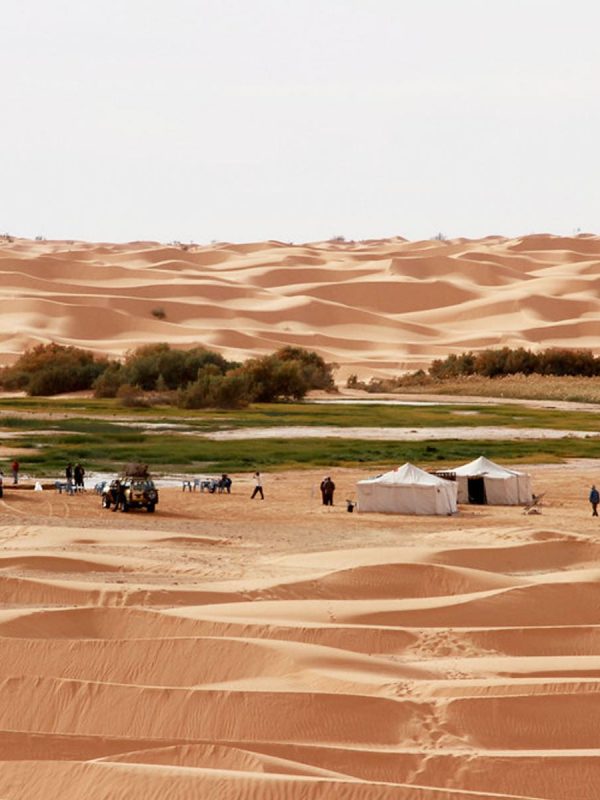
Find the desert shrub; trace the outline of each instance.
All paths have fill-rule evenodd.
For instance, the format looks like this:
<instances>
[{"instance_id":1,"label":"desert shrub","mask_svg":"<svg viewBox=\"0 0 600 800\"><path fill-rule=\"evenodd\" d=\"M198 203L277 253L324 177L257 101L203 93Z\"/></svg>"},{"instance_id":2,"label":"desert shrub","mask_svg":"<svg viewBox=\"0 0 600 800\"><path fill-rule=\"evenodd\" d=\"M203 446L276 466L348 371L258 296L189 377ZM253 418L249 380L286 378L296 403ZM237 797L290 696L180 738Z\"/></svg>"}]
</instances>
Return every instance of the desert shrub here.
<instances>
[{"instance_id":1,"label":"desert shrub","mask_svg":"<svg viewBox=\"0 0 600 800\"><path fill-rule=\"evenodd\" d=\"M164 308L160 307L157 307L153 309L152 308L151 315L160 320L162 320L166 318L166 312Z\"/></svg>"},{"instance_id":2,"label":"desert shrub","mask_svg":"<svg viewBox=\"0 0 600 800\"><path fill-rule=\"evenodd\" d=\"M543 351L538 355L538 362L536 372L546 375L567 376L565 375L591 376L598 375L600 371L600 359L595 358L593 354L589 351L579 349L575 350L564 348L551 348Z\"/></svg>"},{"instance_id":3,"label":"desert shrub","mask_svg":"<svg viewBox=\"0 0 600 800\"><path fill-rule=\"evenodd\" d=\"M334 389L332 373L333 365L327 364L317 353L294 347L283 347L274 354L248 360L242 365L241 372L248 378L250 394L256 402L271 402L280 399L302 399L310 389Z\"/></svg>"},{"instance_id":4,"label":"desert shrub","mask_svg":"<svg viewBox=\"0 0 600 800\"><path fill-rule=\"evenodd\" d=\"M117 397L122 405L125 407L147 407L149 404L146 398L140 388L129 384L122 384L117 391Z\"/></svg>"},{"instance_id":5,"label":"desert shrub","mask_svg":"<svg viewBox=\"0 0 600 800\"><path fill-rule=\"evenodd\" d=\"M21 371L13 367L5 367L0 372L0 384L2 388L8 391L18 391L26 389L29 383L30 375L28 372Z\"/></svg>"},{"instance_id":6,"label":"desert shrub","mask_svg":"<svg viewBox=\"0 0 600 800\"><path fill-rule=\"evenodd\" d=\"M471 352L467 352L460 355L452 354L445 359L441 360L434 360L429 368L429 373L432 377L439 378L445 378L471 374L475 373L476 356Z\"/></svg>"},{"instance_id":7,"label":"desert shrub","mask_svg":"<svg viewBox=\"0 0 600 800\"><path fill-rule=\"evenodd\" d=\"M224 373L238 364L228 361L218 353L199 347L186 351L172 349L167 343L159 343L140 347L127 353L123 367L126 381L147 391L155 390L160 379L162 378L162 388L173 390L178 389L197 379L199 370L209 364L216 366L219 372Z\"/></svg>"},{"instance_id":8,"label":"desert shrub","mask_svg":"<svg viewBox=\"0 0 600 800\"><path fill-rule=\"evenodd\" d=\"M107 367L95 380L93 384L94 396L98 398L103 398L116 397L120 387L124 381L124 372L120 363L114 362Z\"/></svg>"},{"instance_id":9,"label":"desert shrub","mask_svg":"<svg viewBox=\"0 0 600 800\"><path fill-rule=\"evenodd\" d=\"M497 349L486 349L476 354L469 352L458 355L453 354L442 360L434 360L428 370L430 377L437 379L449 379L463 376L476 375L493 378L502 376L519 374L526 375L536 374L560 376L591 376L600 375L600 359L588 350L564 348L549 348L538 353L521 347L514 349L504 347Z\"/></svg>"},{"instance_id":10,"label":"desert shrub","mask_svg":"<svg viewBox=\"0 0 600 800\"><path fill-rule=\"evenodd\" d=\"M215 407L236 408L253 401L271 401L279 399L301 399L309 389L334 389L333 374L334 365L326 363L317 353L294 347L284 347L274 354L250 360L242 365L227 360L219 354L200 346L186 351L173 349L164 342L140 347L127 353L123 364L103 358L98 359L87 351L55 344L41 345L25 352L14 365L0 370L0 386L10 389L25 389L29 394L47 395L92 388L96 397L117 397L126 405L140 405L141 392L154 393L172 401L178 391L176 401L186 407Z\"/></svg>"},{"instance_id":11,"label":"desert shrub","mask_svg":"<svg viewBox=\"0 0 600 800\"><path fill-rule=\"evenodd\" d=\"M52 395L66 392L90 389L97 378L108 367L109 361L104 358L96 358L92 353L78 348L51 343L38 345L24 352L14 364L0 371L0 384L5 388L21 388L31 395Z\"/></svg>"},{"instance_id":12,"label":"desert shrub","mask_svg":"<svg viewBox=\"0 0 600 800\"><path fill-rule=\"evenodd\" d=\"M241 370L235 370L223 375L216 365L210 364L199 370L197 380L180 390L177 404L184 408L204 408L208 407L227 408L241 408L249 404L252 398L250 391L248 378Z\"/></svg>"},{"instance_id":13,"label":"desert shrub","mask_svg":"<svg viewBox=\"0 0 600 800\"><path fill-rule=\"evenodd\" d=\"M309 389L319 389L330 390L334 388L333 371L337 365L326 363L323 358L314 351L310 351L299 347L287 346L276 351L275 357L285 362L294 362L298 364L302 373L303 378Z\"/></svg>"},{"instance_id":14,"label":"desert shrub","mask_svg":"<svg viewBox=\"0 0 600 800\"><path fill-rule=\"evenodd\" d=\"M256 402L270 402L280 399L301 399L307 391L307 386L303 383L299 366L293 362L284 362L272 355L268 355L259 358L251 359L243 365L242 370L248 381L251 395Z\"/></svg>"}]
</instances>

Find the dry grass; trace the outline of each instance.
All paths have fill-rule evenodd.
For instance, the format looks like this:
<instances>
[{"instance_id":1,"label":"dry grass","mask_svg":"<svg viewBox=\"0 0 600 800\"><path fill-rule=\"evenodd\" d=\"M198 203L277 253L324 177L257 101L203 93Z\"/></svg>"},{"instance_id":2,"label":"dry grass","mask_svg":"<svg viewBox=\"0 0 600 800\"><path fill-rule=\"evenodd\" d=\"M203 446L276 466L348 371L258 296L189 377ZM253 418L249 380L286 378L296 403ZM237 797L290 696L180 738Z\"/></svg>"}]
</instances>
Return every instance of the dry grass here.
<instances>
[{"instance_id":1,"label":"dry grass","mask_svg":"<svg viewBox=\"0 0 600 800\"><path fill-rule=\"evenodd\" d=\"M540 400L545 399L561 401L600 403L600 377L546 376L534 374L527 376L521 374L490 378L475 376L443 380L424 378L417 383L406 383L396 388L403 393L419 393L444 394Z\"/></svg>"}]
</instances>

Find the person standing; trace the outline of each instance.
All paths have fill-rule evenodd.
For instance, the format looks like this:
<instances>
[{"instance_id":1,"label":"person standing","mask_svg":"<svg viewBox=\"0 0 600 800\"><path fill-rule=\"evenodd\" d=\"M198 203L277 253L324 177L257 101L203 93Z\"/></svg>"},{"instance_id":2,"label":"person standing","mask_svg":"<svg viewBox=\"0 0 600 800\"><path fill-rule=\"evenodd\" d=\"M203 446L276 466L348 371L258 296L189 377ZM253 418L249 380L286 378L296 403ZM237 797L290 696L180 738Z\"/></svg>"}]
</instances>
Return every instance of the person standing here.
<instances>
[{"instance_id":1,"label":"person standing","mask_svg":"<svg viewBox=\"0 0 600 800\"><path fill-rule=\"evenodd\" d=\"M335 485L330 476L326 476L320 485L320 488L322 496L322 501L323 505L333 506L333 497L335 489Z\"/></svg>"},{"instance_id":2,"label":"person standing","mask_svg":"<svg viewBox=\"0 0 600 800\"><path fill-rule=\"evenodd\" d=\"M12 468L13 484L18 484L19 473L20 467L19 461L15 459L12 463Z\"/></svg>"},{"instance_id":3,"label":"person standing","mask_svg":"<svg viewBox=\"0 0 600 800\"><path fill-rule=\"evenodd\" d=\"M73 471L74 480L75 484L75 490L80 492L84 491L84 479L85 471L79 462L75 467Z\"/></svg>"},{"instance_id":4,"label":"person standing","mask_svg":"<svg viewBox=\"0 0 600 800\"><path fill-rule=\"evenodd\" d=\"M598 512L597 508L600 501L600 494L594 485L592 485L589 496L589 500L592 506L592 516L598 516Z\"/></svg>"},{"instance_id":5,"label":"person standing","mask_svg":"<svg viewBox=\"0 0 600 800\"><path fill-rule=\"evenodd\" d=\"M255 486L252 494L250 499L253 499L258 493L264 501L264 494L263 490L261 474L257 471L254 475Z\"/></svg>"},{"instance_id":6,"label":"person standing","mask_svg":"<svg viewBox=\"0 0 600 800\"><path fill-rule=\"evenodd\" d=\"M73 467L70 462L65 469L65 475L67 487L67 492L72 495L73 491Z\"/></svg>"}]
</instances>

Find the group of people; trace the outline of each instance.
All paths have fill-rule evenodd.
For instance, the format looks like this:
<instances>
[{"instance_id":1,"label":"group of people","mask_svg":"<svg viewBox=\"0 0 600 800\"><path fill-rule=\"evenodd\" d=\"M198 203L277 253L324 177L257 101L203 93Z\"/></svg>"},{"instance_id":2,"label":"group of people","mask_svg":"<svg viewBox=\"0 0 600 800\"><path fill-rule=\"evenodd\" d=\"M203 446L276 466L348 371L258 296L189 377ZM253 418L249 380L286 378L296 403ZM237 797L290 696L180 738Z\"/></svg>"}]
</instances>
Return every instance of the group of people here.
<instances>
[{"instance_id":1,"label":"group of people","mask_svg":"<svg viewBox=\"0 0 600 800\"><path fill-rule=\"evenodd\" d=\"M321 492L323 505L333 506L333 501L335 489L335 484L330 476L326 476L320 484L320 490ZM258 471L254 473L254 487L250 498L253 499L257 496L264 500L264 495L263 482L261 473Z\"/></svg>"},{"instance_id":2,"label":"group of people","mask_svg":"<svg viewBox=\"0 0 600 800\"><path fill-rule=\"evenodd\" d=\"M79 462L74 466L70 462L65 469L65 475L67 487L67 491L71 492L85 491L85 486L84 482L85 470ZM210 479L200 484L201 491L205 489L212 493L217 491L231 493L232 480L229 475L223 473L219 479ZM320 484L323 505L333 506L333 501L335 489L335 484L330 476L326 476ZM251 500L258 496L264 500L263 480L260 471L255 471L254 476L254 488L251 495ZM593 487L590 496L590 500L593 504L594 509L593 513L597 516L597 507L600 502L600 493ZM11 467L14 485L18 483L19 472L20 468L19 462L14 460ZM114 489L115 499L113 510L116 510L118 494L120 498L120 481L115 481L111 489ZM596 500L592 502L592 495L595 491Z\"/></svg>"},{"instance_id":3,"label":"group of people","mask_svg":"<svg viewBox=\"0 0 600 800\"><path fill-rule=\"evenodd\" d=\"M229 495L231 492L232 480L228 474L223 473L220 478L209 478L202 480L199 483L201 493L206 489L209 493L213 493L217 492L221 493L225 492Z\"/></svg>"},{"instance_id":4,"label":"group of people","mask_svg":"<svg viewBox=\"0 0 600 800\"><path fill-rule=\"evenodd\" d=\"M85 475L85 470L79 462L74 466L70 462L66 467L65 474L68 491L85 491L84 479Z\"/></svg>"}]
</instances>

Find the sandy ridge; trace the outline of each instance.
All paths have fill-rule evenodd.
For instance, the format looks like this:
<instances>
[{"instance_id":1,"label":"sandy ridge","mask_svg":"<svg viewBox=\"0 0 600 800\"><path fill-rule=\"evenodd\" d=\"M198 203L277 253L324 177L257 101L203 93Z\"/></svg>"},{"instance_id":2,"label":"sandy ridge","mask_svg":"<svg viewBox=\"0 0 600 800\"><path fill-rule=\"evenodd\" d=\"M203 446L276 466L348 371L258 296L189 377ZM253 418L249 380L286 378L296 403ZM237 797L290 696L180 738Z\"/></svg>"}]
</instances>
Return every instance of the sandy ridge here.
<instances>
[{"instance_id":1,"label":"sandy ridge","mask_svg":"<svg viewBox=\"0 0 600 800\"><path fill-rule=\"evenodd\" d=\"M480 240L408 242L400 238L356 243L325 242L295 245L278 242L176 246L147 242L118 244L0 239L0 358L7 362L34 343L55 341L121 357L130 348L152 341L165 341L184 348L202 343L238 360L289 344L317 349L326 359L340 364L340 379L354 371L365 377L428 364L434 357L491 346L550 346L597 347L600 340L600 299L597 288L600 265L600 238L592 235L558 237L547 234L511 239L492 237ZM164 320L152 315L158 308L166 313Z\"/></svg>"}]
</instances>

